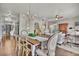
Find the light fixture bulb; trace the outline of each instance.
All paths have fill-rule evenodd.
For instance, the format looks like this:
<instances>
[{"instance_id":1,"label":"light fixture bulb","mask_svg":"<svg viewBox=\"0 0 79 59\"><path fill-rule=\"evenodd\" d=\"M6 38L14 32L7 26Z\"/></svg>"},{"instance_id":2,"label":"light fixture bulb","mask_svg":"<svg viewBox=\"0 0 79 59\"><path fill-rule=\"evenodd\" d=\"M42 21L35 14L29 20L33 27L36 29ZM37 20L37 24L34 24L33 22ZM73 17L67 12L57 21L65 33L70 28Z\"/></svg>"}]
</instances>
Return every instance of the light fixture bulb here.
<instances>
[{"instance_id":1,"label":"light fixture bulb","mask_svg":"<svg viewBox=\"0 0 79 59\"><path fill-rule=\"evenodd\" d=\"M28 30L31 28L27 27L27 31Z\"/></svg>"},{"instance_id":2,"label":"light fixture bulb","mask_svg":"<svg viewBox=\"0 0 79 59\"><path fill-rule=\"evenodd\" d=\"M27 15L29 15L29 11L28 10Z\"/></svg>"},{"instance_id":3,"label":"light fixture bulb","mask_svg":"<svg viewBox=\"0 0 79 59\"><path fill-rule=\"evenodd\" d=\"M5 18L5 21L12 21L11 18L7 17L9 18Z\"/></svg>"},{"instance_id":4,"label":"light fixture bulb","mask_svg":"<svg viewBox=\"0 0 79 59\"><path fill-rule=\"evenodd\" d=\"M58 18L55 19L58 20Z\"/></svg>"}]
</instances>

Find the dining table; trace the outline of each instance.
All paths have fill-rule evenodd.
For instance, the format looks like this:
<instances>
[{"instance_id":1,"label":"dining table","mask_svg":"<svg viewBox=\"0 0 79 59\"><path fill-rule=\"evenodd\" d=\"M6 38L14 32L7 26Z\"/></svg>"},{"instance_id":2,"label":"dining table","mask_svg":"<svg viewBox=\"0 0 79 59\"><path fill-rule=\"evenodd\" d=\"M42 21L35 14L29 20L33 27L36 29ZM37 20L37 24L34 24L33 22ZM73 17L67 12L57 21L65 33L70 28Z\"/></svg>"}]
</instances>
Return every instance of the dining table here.
<instances>
[{"instance_id":1,"label":"dining table","mask_svg":"<svg viewBox=\"0 0 79 59\"><path fill-rule=\"evenodd\" d=\"M42 47L44 42L48 40L48 38L39 36L35 36L35 37L28 36L29 39L27 40L29 43L33 43L31 44L32 52L32 56L35 56L36 45L37 47L41 42L41 49L43 49L43 47Z\"/></svg>"}]
</instances>

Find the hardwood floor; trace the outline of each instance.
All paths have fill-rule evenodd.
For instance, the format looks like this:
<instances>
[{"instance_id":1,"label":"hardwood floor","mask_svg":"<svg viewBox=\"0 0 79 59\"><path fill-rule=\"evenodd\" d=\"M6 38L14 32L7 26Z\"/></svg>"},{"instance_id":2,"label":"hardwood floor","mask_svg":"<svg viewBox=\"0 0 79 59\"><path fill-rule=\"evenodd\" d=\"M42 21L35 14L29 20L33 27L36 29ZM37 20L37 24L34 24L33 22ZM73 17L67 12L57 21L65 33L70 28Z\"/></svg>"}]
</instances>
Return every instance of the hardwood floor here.
<instances>
[{"instance_id":1,"label":"hardwood floor","mask_svg":"<svg viewBox=\"0 0 79 59\"><path fill-rule=\"evenodd\" d=\"M2 39L2 47L0 49L0 56L15 56L16 54L16 39L13 37L6 36L4 35Z\"/></svg>"}]
</instances>

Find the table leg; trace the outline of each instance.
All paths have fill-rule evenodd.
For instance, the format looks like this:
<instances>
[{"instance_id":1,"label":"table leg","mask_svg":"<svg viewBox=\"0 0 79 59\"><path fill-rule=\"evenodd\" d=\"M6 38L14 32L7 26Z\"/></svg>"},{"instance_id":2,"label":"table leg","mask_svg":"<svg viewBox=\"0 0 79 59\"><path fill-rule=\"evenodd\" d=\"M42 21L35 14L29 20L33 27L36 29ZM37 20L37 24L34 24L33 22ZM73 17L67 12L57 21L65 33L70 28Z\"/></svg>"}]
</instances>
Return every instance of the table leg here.
<instances>
[{"instance_id":1,"label":"table leg","mask_svg":"<svg viewBox=\"0 0 79 59\"><path fill-rule=\"evenodd\" d=\"M32 56L35 56L35 49L36 49L35 45L33 45L31 46L32 50Z\"/></svg>"},{"instance_id":2,"label":"table leg","mask_svg":"<svg viewBox=\"0 0 79 59\"><path fill-rule=\"evenodd\" d=\"M44 42L41 42L41 49L43 50L44 49L46 45L46 41L42 41Z\"/></svg>"},{"instance_id":3,"label":"table leg","mask_svg":"<svg viewBox=\"0 0 79 59\"><path fill-rule=\"evenodd\" d=\"M41 42L41 49L43 50L44 49L43 47L44 43L43 45L44 42Z\"/></svg>"}]
</instances>

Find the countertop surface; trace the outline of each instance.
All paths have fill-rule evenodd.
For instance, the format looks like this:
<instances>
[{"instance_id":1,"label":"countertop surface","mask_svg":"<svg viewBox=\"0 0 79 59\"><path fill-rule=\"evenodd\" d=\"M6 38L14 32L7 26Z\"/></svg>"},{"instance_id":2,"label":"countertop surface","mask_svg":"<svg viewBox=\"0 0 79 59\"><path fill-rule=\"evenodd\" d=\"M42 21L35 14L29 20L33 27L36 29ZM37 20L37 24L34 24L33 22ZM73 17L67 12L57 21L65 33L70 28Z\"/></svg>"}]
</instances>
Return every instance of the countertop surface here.
<instances>
[{"instance_id":1,"label":"countertop surface","mask_svg":"<svg viewBox=\"0 0 79 59\"><path fill-rule=\"evenodd\" d=\"M77 54L79 54L79 47L71 47L67 45L57 45L57 47L58 47L71 52Z\"/></svg>"}]
</instances>

